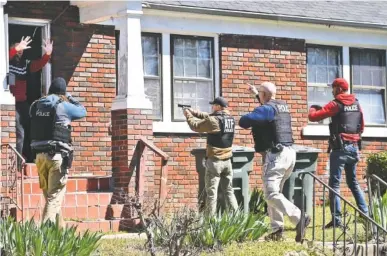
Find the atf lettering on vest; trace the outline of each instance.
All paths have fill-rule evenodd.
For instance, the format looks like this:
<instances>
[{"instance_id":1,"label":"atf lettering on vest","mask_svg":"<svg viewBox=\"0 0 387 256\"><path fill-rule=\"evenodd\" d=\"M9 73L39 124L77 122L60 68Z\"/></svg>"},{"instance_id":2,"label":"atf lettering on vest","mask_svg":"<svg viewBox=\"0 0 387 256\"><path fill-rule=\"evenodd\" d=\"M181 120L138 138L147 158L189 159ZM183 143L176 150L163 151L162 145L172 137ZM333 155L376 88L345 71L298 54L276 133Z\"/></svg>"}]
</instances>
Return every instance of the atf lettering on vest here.
<instances>
[{"instance_id":1,"label":"atf lettering on vest","mask_svg":"<svg viewBox=\"0 0 387 256\"><path fill-rule=\"evenodd\" d=\"M262 152L271 149L275 148L279 144L286 146L291 146L293 143L290 111L288 105L284 101L276 100L270 100L266 105L273 107L275 111L275 117L273 121L257 126L252 127L252 132L254 140L256 152Z\"/></svg>"},{"instance_id":2,"label":"atf lettering on vest","mask_svg":"<svg viewBox=\"0 0 387 256\"><path fill-rule=\"evenodd\" d=\"M71 127L69 126L67 127L56 123L57 106L63 101L59 99L54 106L48 106L41 103L39 99L33 103L31 107L31 139L34 141L44 141L48 140L59 141L66 143L71 143Z\"/></svg>"},{"instance_id":3,"label":"atf lettering on vest","mask_svg":"<svg viewBox=\"0 0 387 256\"><path fill-rule=\"evenodd\" d=\"M231 147L233 142L235 130L235 122L234 118L222 112L219 113L211 114L211 116L215 116L216 120L217 118L219 123L220 129L221 131L217 133L212 133L208 134L207 139L207 143L211 146L219 148L227 148Z\"/></svg>"}]
</instances>

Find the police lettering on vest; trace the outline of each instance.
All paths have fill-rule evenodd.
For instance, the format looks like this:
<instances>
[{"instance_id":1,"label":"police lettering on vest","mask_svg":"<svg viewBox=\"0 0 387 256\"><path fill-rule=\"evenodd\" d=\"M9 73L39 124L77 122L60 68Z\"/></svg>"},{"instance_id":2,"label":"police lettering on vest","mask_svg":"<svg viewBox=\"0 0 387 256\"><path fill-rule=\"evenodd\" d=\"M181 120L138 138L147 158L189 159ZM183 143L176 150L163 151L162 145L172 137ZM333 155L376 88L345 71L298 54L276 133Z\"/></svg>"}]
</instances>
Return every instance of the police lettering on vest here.
<instances>
[{"instance_id":1,"label":"police lettering on vest","mask_svg":"<svg viewBox=\"0 0 387 256\"><path fill-rule=\"evenodd\" d=\"M291 146L293 143L291 123L291 119L289 107L284 101L276 100L271 100L265 104L274 108L275 112L275 117L273 121L257 126L252 127L252 132L254 140L256 152L262 152L271 149L275 149L278 145L287 146Z\"/></svg>"},{"instance_id":2,"label":"police lettering on vest","mask_svg":"<svg viewBox=\"0 0 387 256\"><path fill-rule=\"evenodd\" d=\"M345 105L338 100L334 100L337 104L339 108L338 112L335 116L331 118L331 123L329 124L330 136L329 141L330 149L341 149L342 143L340 133L351 134L360 134L360 131L362 119L362 114L360 110L360 105L357 99L352 105Z\"/></svg>"},{"instance_id":3,"label":"police lettering on vest","mask_svg":"<svg viewBox=\"0 0 387 256\"><path fill-rule=\"evenodd\" d=\"M235 122L234 118L228 115L223 112L218 113L212 114L217 119L219 123L220 129L221 131L217 133L212 133L208 134L207 139L207 143L212 146L214 147L221 148L228 148L232 146L234 136L235 128Z\"/></svg>"},{"instance_id":4,"label":"police lettering on vest","mask_svg":"<svg viewBox=\"0 0 387 256\"><path fill-rule=\"evenodd\" d=\"M54 106L48 106L42 103L38 100L33 103L30 110L31 116L31 139L34 141L49 141L49 140L62 142L67 143L71 143L71 126L65 126L56 123L56 115L57 107L63 100L59 99Z\"/></svg>"}]
</instances>

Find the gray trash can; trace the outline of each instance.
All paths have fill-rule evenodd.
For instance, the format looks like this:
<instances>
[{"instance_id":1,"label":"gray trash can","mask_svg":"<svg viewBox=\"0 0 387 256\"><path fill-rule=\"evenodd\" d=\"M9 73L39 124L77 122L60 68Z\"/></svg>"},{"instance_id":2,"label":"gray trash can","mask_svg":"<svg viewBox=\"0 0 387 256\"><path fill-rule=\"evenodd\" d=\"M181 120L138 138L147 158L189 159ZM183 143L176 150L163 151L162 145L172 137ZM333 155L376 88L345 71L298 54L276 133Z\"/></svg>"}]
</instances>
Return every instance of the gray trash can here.
<instances>
[{"instance_id":1,"label":"gray trash can","mask_svg":"<svg viewBox=\"0 0 387 256\"><path fill-rule=\"evenodd\" d=\"M249 211L249 175L253 168L254 149L252 148L237 146L233 146L232 169L233 167L233 186L235 195L239 205L243 204L243 208L246 213ZM206 197L205 186L205 153L206 149L202 148L197 149L192 149L191 154L195 156L196 167L199 177L199 188L198 193L199 207L200 211L204 209ZM219 186L218 195L218 207L225 208L225 201Z\"/></svg>"},{"instance_id":2,"label":"gray trash can","mask_svg":"<svg viewBox=\"0 0 387 256\"><path fill-rule=\"evenodd\" d=\"M313 178L307 174L304 178L304 183L298 177L298 172L302 171L306 171L314 173L316 172L317 166L318 153L322 152L321 150L316 148L308 147L297 145L293 145L293 148L297 151L296 164L294 169L289 179L285 183L283 189L283 193L285 197L301 209L302 199L301 195L301 191L302 185L304 188L305 198L305 202L304 209L308 214L312 214L313 200Z\"/></svg>"}]
</instances>

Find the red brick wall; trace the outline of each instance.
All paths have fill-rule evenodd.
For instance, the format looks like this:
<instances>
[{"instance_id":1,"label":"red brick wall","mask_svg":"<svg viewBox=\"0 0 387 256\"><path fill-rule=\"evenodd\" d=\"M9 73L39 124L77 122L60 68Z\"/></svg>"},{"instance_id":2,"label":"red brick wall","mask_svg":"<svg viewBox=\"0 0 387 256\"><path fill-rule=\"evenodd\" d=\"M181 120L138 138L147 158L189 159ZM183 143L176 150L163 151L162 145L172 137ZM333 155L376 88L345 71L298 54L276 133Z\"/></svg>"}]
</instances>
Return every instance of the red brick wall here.
<instances>
[{"instance_id":1,"label":"red brick wall","mask_svg":"<svg viewBox=\"0 0 387 256\"><path fill-rule=\"evenodd\" d=\"M72 172L88 172L98 175L111 174L111 142L109 130L111 115L111 104L116 95L115 56L115 46L114 27L110 26L79 24L79 9L75 6L70 6L69 1L55 2L22 2L9 1L4 8L9 17L19 17L51 20L51 37L55 43L51 60L52 68L52 77L63 76L68 82L68 91L87 108L87 117L79 121L73 122L73 135L76 152Z\"/></svg>"}]
</instances>

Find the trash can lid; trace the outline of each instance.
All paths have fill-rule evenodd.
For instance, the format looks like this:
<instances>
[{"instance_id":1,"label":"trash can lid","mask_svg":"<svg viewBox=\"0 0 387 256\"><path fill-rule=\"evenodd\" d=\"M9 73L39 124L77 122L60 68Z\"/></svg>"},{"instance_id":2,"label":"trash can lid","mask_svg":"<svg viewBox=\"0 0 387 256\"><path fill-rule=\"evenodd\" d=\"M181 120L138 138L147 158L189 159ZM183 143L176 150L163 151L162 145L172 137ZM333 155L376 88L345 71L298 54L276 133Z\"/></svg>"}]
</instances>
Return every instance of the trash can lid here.
<instances>
[{"instance_id":1,"label":"trash can lid","mask_svg":"<svg viewBox=\"0 0 387 256\"><path fill-rule=\"evenodd\" d=\"M301 145L295 145L295 143L292 147L294 148L297 153L318 153L322 152L322 150L317 148L303 146Z\"/></svg>"}]
</instances>

